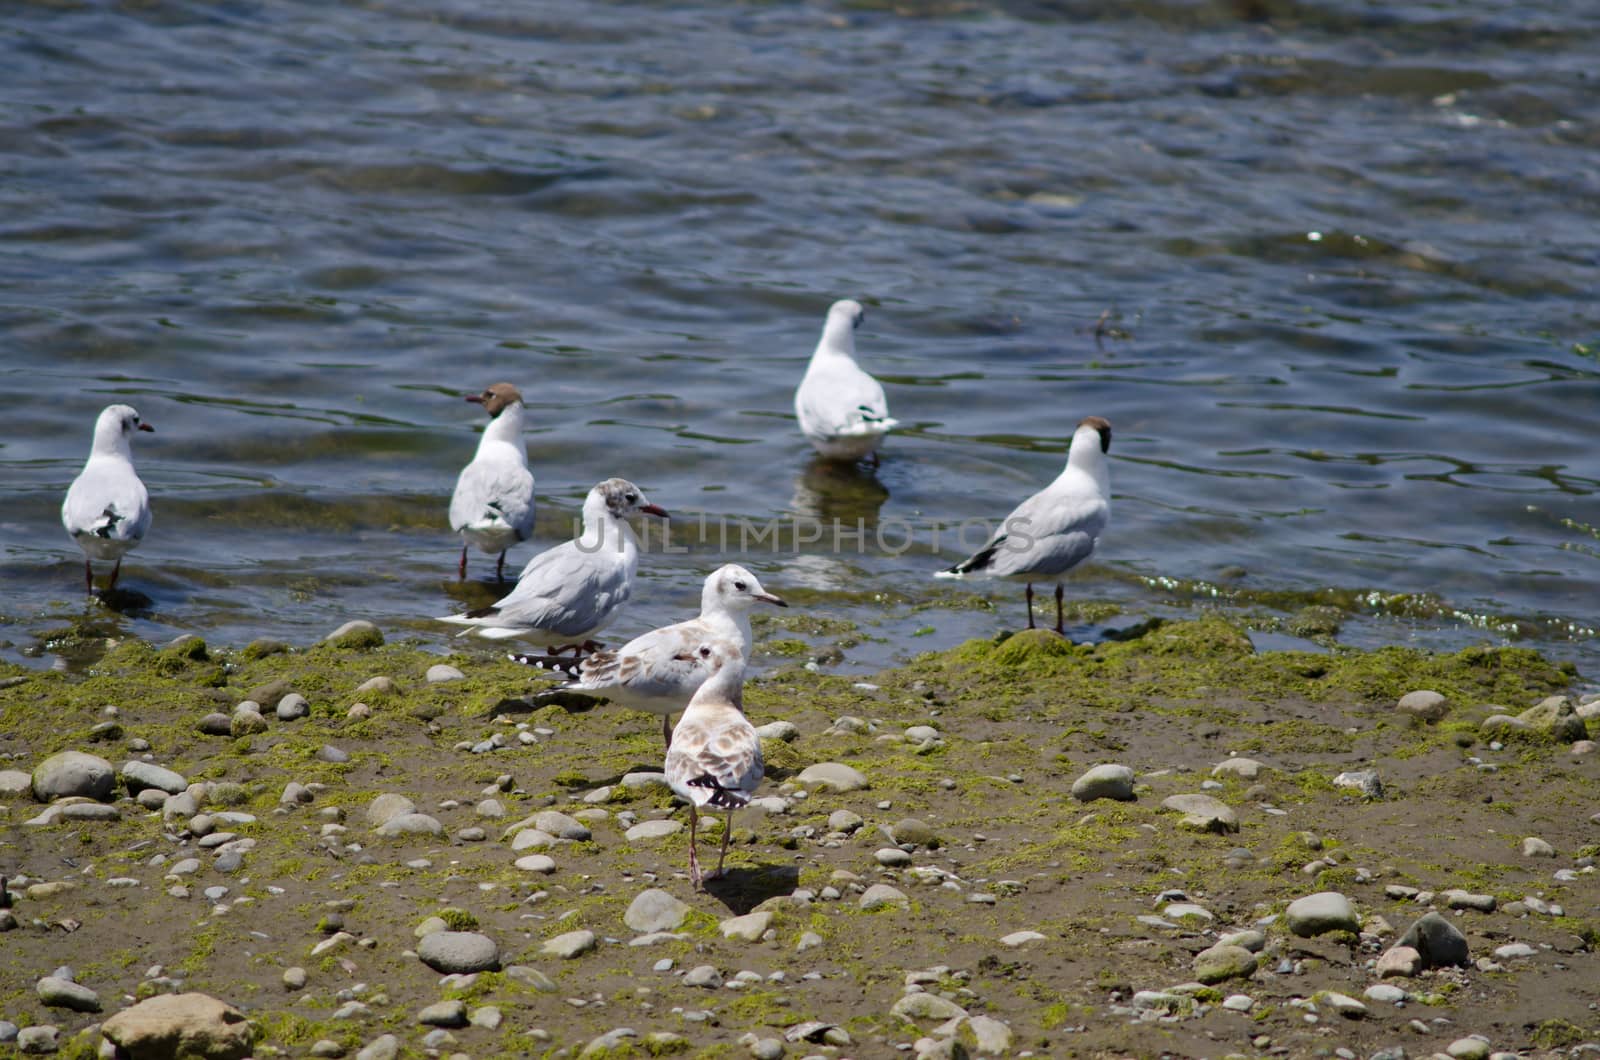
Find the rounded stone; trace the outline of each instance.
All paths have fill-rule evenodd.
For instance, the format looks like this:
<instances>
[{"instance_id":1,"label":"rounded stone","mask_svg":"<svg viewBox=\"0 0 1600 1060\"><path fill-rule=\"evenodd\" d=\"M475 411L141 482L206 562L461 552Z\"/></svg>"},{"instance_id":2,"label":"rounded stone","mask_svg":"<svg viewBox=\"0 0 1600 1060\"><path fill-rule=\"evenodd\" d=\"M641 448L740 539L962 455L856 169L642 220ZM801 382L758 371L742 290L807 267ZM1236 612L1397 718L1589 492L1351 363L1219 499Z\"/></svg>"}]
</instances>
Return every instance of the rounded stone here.
<instances>
[{"instance_id":1,"label":"rounded stone","mask_svg":"<svg viewBox=\"0 0 1600 1060\"><path fill-rule=\"evenodd\" d=\"M1302 937L1312 937L1336 930L1359 932L1360 922L1349 900L1341 893L1329 891L1306 896L1291 902L1285 913L1285 922L1291 932Z\"/></svg>"},{"instance_id":2,"label":"rounded stone","mask_svg":"<svg viewBox=\"0 0 1600 1060\"><path fill-rule=\"evenodd\" d=\"M457 667L447 664L436 664L429 667L425 674L425 682L430 683L443 683L464 680L466 675Z\"/></svg>"},{"instance_id":3,"label":"rounded stone","mask_svg":"<svg viewBox=\"0 0 1600 1060\"><path fill-rule=\"evenodd\" d=\"M435 971L447 974L465 974L496 970L500 967L498 946L492 938L477 932L437 931L422 937L417 946L417 957Z\"/></svg>"},{"instance_id":4,"label":"rounded stone","mask_svg":"<svg viewBox=\"0 0 1600 1060\"><path fill-rule=\"evenodd\" d=\"M1406 694L1399 699L1396 709L1401 713L1409 715L1423 722L1436 722L1445 717L1449 709L1449 703L1445 696L1437 692L1429 690L1418 690Z\"/></svg>"},{"instance_id":5,"label":"rounded stone","mask_svg":"<svg viewBox=\"0 0 1600 1060\"><path fill-rule=\"evenodd\" d=\"M1193 968L1196 978L1202 983L1209 985L1235 978L1247 978L1255 972L1258 962L1257 955L1244 947L1219 943L1197 954L1193 962Z\"/></svg>"},{"instance_id":6,"label":"rounded stone","mask_svg":"<svg viewBox=\"0 0 1600 1060\"><path fill-rule=\"evenodd\" d=\"M897 844L927 847L939 847L939 840L931 825L919 819L909 818L896 823L889 831L891 839Z\"/></svg>"},{"instance_id":7,"label":"rounded stone","mask_svg":"<svg viewBox=\"0 0 1600 1060\"><path fill-rule=\"evenodd\" d=\"M909 908L909 900L904 893L887 884L878 883L868 887L858 901L859 907L864 911L873 911L888 907Z\"/></svg>"},{"instance_id":8,"label":"rounded stone","mask_svg":"<svg viewBox=\"0 0 1600 1060\"><path fill-rule=\"evenodd\" d=\"M124 785L131 794L136 795L147 789L155 789L170 795L179 793L187 789L188 781L180 774L172 770L139 760L131 760L124 763L121 773Z\"/></svg>"},{"instance_id":9,"label":"rounded stone","mask_svg":"<svg viewBox=\"0 0 1600 1060\"><path fill-rule=\"evenodd\" d=\"M738 941L753 942L758 941L771 926L774 914L769 911L758 911L741 916L725 919L719 925L719 929L724 938Z\"/></svg>"},{"instance_id":10,"label":"rounded stone","mask_svg":"<svg viewBox=\"0 0 1600 1060\"><path fill-rule=\"evenodd\" d=\"M904 995L891 1007L890 1014L908 1021L937 1021L941 1022L967 1016L966 1010L954 1002L926 991Z\"/></svg>"},{"instance_id":11,"label":"rounded stone","mask_svg":"<svg viewBox=\"0 0 1600 1060\"><path fill-rule=\"evenodd\" d=\"M230 736L232 720L229 715L219 712L213 712L202 717L196 727L202 734L216 736Z\"/></svg>"},{"instance_id":12,"label":"rounded stone","mask_svg":"<svg viewBox=\"0 0 1600 1060\"><path fill-rule=\"evenodd\" d=\"M594 949L597 944L597 938L593 931L577 930L558 935L545 941L541 948L541 953L563 959L573 959Z\"/></svg>"},{"instance_id":13,"label":"rounded stone","mask_svg":"<svg viewBox=\"0 0 1600 1060\"><path fill-rule=\"evenodd\" d=\"M380 629L372 622L364 620L352 620L341 625L324 638L324 643L340 648L361 650L379 647L385 642Z\"/></svg>"},{"instance_id":14,"label":"rounded stone","mask_svg":"<svg viewBox=\"0 0 1600 1060\"><path fill-rule=\"evenodd\" d=\"M538 813L533 819L533 827L558 838L579 841L591 838L591 830L581 822L566 814L556 811L550 810Z\"/></svg>"},{"instance_id":15,"label":"rounded stone","mask_svg":"<svg viewBox=\"0 0 1600 1060\"><path fill-rule=\"evenodd\" d=\"M557 867L553 859L546 855L534 854L515 859L514 867L520 870L540 874L551 874L555 872Z\"/></svg>"},{"instance_id":16,"label":"rounded stone","mask_svg":"<svg viewBox=\"0 0 1600 1060\"><path fill-rule=\"evenodd\" d=\"M417 808L414 802L405 796L393 793L379 794L368 806L366 813L366 819L369 826L376 828L399 816L416 813Z\"/></svg>"},{"instance_id":17,"label":"rounded stone","mask_svg":"<svg viewBox=\"0 0 1600 1060\"><path fill-rule=\"evenodd\" d=\"M1199 831L1222 833L1238 832L1240 828L1238 817L1233 809L1215 797L1202 794L1178 794L1167 797L1162 803L1163 808L1179 812L1184 815L1180 823L1181 827Z\"/></svg>"},{"instance_id":18,"label":"rounded stone","mask_svg":"<svg viewBox=\"0 0 1600 1060\"><path fill-rule=\"evenodd\" d=\"M40 979L36 985L36 992L41 1002L46 1006L64 1008L79 1012L99 1012L103 1008L98 993L87 987L60 976L52 975Z\"/></svg>"},{"instance_id":19,"label":"rounded stone","mask_svg":"<svg viewBox=\"0 0 1600 1060\"><path fill-rule=\"evenodd\" d=\"M395 837L417 835L440 835L443 830L442 824L436 819L428 815L417 813L409 813L391 818L375 830L377 835L385 837Z\"/></svg>"},{"instance_id":20,"label":"rounded stone","mask_svg":"<svg viewBox=\"0 0 1600 1060\"><path fill-rule=\"evenodd\" d=\"M253 711L239 711L230 717L229 730L229 735L235 738L267 732L270 726L265 718L260 714Z\"/></svg>"},{"instance_id":21,"label":"rounded stone","mask_svg":"<svg viewBox=\"0 0 1600 1060\"><path fill-rule=\"evenodd\" d=\"M1109 799L1119 801L1133 801L1136 797L1134 792L1135 772L1128 766L1117 764L1099 764L1084 772L1071 786L1071 796L1081 802L1088 802L1100 799Z\"/></svg>"},{"instance_id":22,"label":"rounded stone","mask_svg":"<svg viewBox=\"0 0 1600 1060\"><path fill-rule=\"evenodd\" d=\"M831 762L812 764L805 769L794 779L803 786L824 788L837 792L847 792L865 789L870 786L866 776L852 767L841 763Z\"/></svg>"},{"instance_id":23,"label":"rounded stone","mask_svg":"<svg viewBox=\"0 0 1600 1060\"><path fill-rule=\"evenodd\" d=\"M641 892L633 901L624 915L624 923L631 929L640 933L647 933L674 930L682 924L690 912L690 907L664 889L652 888Z\"/></svg>"},{"instance_id":24,"label":"rounded stone","mask_svg":"<svg viewBox=\"0 0 1600 1060\"><path fill-rule=\"evenodd\" d=\"M1417 952L1422 968L1453 966L1465 966L1471 963L1467 939L1449 920L1436 912L1429 912L1412 924L1398 942L1397 947L1409 947Z\"/></svg>"},{"instance_id":25,"label":"rounded stone","mask_svg":"<svg viewBox=\"0 0 1600 1060\"><path fill-rule=\"evenodd\" d=\"M911 854L897 847L885 847L877 850L874 855L875 860L881 865L888 867L897 867L911 864L912 860Z\"/></svg>"},{"instance_id":26,"label":"rounded stone","mask_svg":"<svg viewBox=\"0 0 1600 1060\"><path fill-rule=\"evenodd\" d=\"M439 1002L426 1006L418 1015L418 1022L424 1025L452 1028L466 1027L469 1023L466 1003L458 999L452 999Z\"/></svg>"},{"instance_id":27,"label":"rounded stone","mask_svg":"<svg viewBox=\"0 0 1600 1060\"><path fill-rule=\"evenodd\" d=\"M1542 838L1530 836L1523 839L1521 846L1522 855L1526 857L1555 858L1556 852L1551 844Z\"/></svg>"},{"instance_id":28,"label":"rounded stone","mask_svg":"<svg viewBox=\"0 0 1600 1060\"><path fill-rule=\"evenodd\" d=\"M209 1060L238 1060L251 1054L257 1030L239 1010L213 997L198 992L155 996L116 1013L102 1024L101 1034L129 1055L137 1057L156 1056L205 1057Z\"/></svg>"},{"instance_id":29,"label":"rounded stone","mask_svg":"<svg viewBox=\"0 0 1600 1060\"><path fill-rule=\"evenodd\" d=\"M275 709L276 718L283 721L291 721L306 717L310 712L310 706L305 697L297 693L290 693L280 699Z\"/></svg>"},{"instance_id":30,"label":"rounded stone","mask_svg":"<svg viewBox=\"0 0 1600 1060\"><path fill-rule=\"evenodd\" d=\"M50 757L36 767L32 775L32 788L35 798L41 802L49 802L55 799L76 796L99 800L109 797L115 788L115 770L109 762L97 756L75 751L64 751Z\"/></svg>"},{"instance_id":31,"label":"rounded stone","mask_svg":"<svg viewBox=\"0 0 1600 1060\"><path fill-rule=\"evenodd\" d=\"M1235 777L1239 779L1248 781L1257 779L1266 767L1261 763L1253 759L1242 757L1230 757L1214 767L1211 774L1216 777Z\"/></svg>"},{"instance_id":32,"label":"rounded stone","mask_svg":"<svg viewBox=\"0 0 1600 1060\"><path fill-rule=\"evenodd\" d=\"M863 826L864 820L859 814L847 809L839 809L832 812L827 819L829 831L848 834L853 833Z\"/></svg>"},{"instance_id":33,"label":"rounded stone","mask_svg":"<svg viewBox=\"0 0 1600 1060\"><path fill-rule=\"evenodd\" d=\"M664 819L641 822L627 829L623 836L630 841L638 841L662 838L680 832L683 826L680 821Z\"/></svg>"}]
</instances>

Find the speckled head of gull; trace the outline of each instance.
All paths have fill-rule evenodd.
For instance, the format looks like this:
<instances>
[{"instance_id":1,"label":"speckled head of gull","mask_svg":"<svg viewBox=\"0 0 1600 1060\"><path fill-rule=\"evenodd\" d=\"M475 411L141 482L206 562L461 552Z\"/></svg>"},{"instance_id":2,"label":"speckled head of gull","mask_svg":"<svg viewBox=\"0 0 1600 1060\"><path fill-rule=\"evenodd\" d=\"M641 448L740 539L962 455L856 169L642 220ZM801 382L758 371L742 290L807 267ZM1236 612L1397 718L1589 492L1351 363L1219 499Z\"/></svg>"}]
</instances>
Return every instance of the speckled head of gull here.
<instances>
[{"instance_id":1,"label":"speckled head of gull","mask_svg":"<svg viewBox=\"0 0 1600 1060\"><path fill-rule=\"evenodd\" d=\"M534 477L528 467L524 442L525 408L521 394L512 384L503 382L490 385L480 394L466 395L466 401L481 404L490 417L472 461L460 473L451 500L449 512L452 529L463 537L457 577L465 578L469 545L497 557L496 578L502 582L506 550L531 536L535 525Z\"/></svg>"},{"instance_id":2,"label":"speckled head of gull","mask_svg":"<svg viewBox=\"0 0 1600 1060\"><path fill-rule=\"evenodd\" d=\"M671 789L689 803L690 830L689 873L695 890L703 889L704 880L722 875L735 811L747 804L765 774L760 739L742 710L743 655L733 641L711 641L692 649L711 673L691 699L674 730L663 768ZM698 813L702 809L727 811L717 868L707 877L700 869L697 852Z\"/></svg>"},{"instance_id":3,"label":"speckled head of gull","mask_svg":"<svg viewBox=\"0 0 1600 1060\"><path fill-rule=\"evenodd\" d=\"M822 334L795 395L796 416L803 433L819 454L829 459L854 462L870 456L875 464L878 446L897 421L890 417L883 386L855 362L854 333L866 315L859 302L843 299L831 305Z\"/></svg>"},{"instance_id":4,"label":"speckled head of gull","mask_svg":"<svg viewBox=\"0 0 1600 1060\"><path fill-rule=\"evenodd\" d=\"M115 587L122 557L142 541L153 519L148 493L132 463L131 440L135 432L155 430L135 409L122 403L106 407L97 417L91 452L82 470L69 487L61 511L63 525L85 554L85 591L93 592L92 560L115 560L107 590Z\"/></svg>"},{"instance_id":5,"label":"speckled head of gull","mask_svg":"<svg viewBox=\"0 0 1600 1060\"><path fill-rule=\"evenodd\" d=\"M1073 435L1065 468L1053 482L1014 508L979 552L937 575L941 577L994 577L1025 582L1029 629L1033 628L1033 582L1055 583L1056 631L1063 634L1063 578L1094 552L1109 522L1110 494L1107 454L1111 443L1111 425L1106 419L1092 415L1080 421Z\"/></svg>"},{"instance_id":6,"label":"speckled head of gull","mask_svg":"<svg viewBox=\"0 0 1600 1060\"><path fill-rule=\"evenodd\" d=\"M672 739L671 716L682 710L709 675L708 661L695 650L703 643L728 641L736 645L742 657L749 657L752 641L749 612L761 602L787 608L785 600L765 590L754 574L738 564L723 565L705 579L698 617L647 632L615 650L596 651L576 666L575 680L555 691L581 693L602 697L625 707L661 715L664 741L670 749ZM512 655L516 661L532 661L531 657Z\"/></svg>"},{"instance_id":7,"label":"speckled head of gull","mask_svg":"<svg viewBox=\"0 0 1600 1060\"><path fill-rule=\"evenodd\" d=\"M446 622L471 627L468 631L490 639L520 638L554 650L595 650L592 637L612 621L630 597L637 569L639 547L637 537L626 519L637 512L665 518L668 512L649 501L637 486L622 478L604 480L590 490L583 505L583 529L578 537L534 556L525 567L511 593L495 604L439 619Z\"/></svg>"}]
</instances>

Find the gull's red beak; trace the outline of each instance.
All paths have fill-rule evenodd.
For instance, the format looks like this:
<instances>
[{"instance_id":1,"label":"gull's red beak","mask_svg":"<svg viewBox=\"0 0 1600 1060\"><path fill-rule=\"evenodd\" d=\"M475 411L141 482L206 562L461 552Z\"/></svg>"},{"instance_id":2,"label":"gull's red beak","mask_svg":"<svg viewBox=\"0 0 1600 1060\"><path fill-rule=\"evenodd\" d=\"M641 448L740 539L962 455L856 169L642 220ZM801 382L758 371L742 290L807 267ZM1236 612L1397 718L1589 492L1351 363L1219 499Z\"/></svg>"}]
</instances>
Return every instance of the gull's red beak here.
<instances>
[{"instance_id":1,"label":"gull's red beak","mask_svg":"<svg viewBox=\"0 0 1600 1060\"><path fill-rule=\"evenodd\" d=\"M142 431L154 433L154 429L152 425L147 422L140 422L138 429Z\"/></svg>"},{"instance_id":2,"label":"gull's red beak","mask_svg":"<svg viewBox=\"0 0 1600 1060\"><path fill-rule=\"evenodd\" d=\"M481 394L469 394L465 396L465 401L477 404L483 404L485 399Z\"/></svg>"},{"instance_id":3,"label":"gull's red beak","mask_svg":"<svg viewBox=\"0 0 1600 1060\"><path fill-rule=\"evenodd\" d=\"M639 507L640 512L664 518L669 518L669 513L664 509L658 505L651 503Z\"/></svg>"}]
</instances>

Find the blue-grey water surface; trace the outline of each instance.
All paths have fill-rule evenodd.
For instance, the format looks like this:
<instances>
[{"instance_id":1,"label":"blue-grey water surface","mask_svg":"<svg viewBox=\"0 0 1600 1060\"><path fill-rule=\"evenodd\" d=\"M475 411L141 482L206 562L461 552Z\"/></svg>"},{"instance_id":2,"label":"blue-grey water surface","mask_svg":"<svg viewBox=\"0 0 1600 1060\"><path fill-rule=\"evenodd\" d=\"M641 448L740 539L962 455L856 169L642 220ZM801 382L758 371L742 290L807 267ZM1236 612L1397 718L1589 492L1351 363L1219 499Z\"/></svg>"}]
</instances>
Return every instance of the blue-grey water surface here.
<instances>
[{"instance_id":1,"label":"blue-grey water surface","mask_svg":"<svg viewBox=\"0 0 1600 1060\"><path fill-rule=\"evenodd\" d=\"M153 3L10 3L0 24L0 605L5 657L50 661L48 636L90 610L105 631L161 639L189 630L234 645L264 634L303 643L356 616L446 648L451 631L426 619L487 598L492 561L474 555L472 583L457 587L445 505L482 425L460 395L504 378L528 396L542 548L563 538L588 485L622 474L676 514L673 554L654 544L617 637L692 612L702 574L724 558L717 527L799 519L745 556L770 588L873 634L846 661L864 667L1021 623L1020 588L994 586L995 612L972 609L968 587L928 577L961 554L956 524L997 516L1056 473L1076 420L1097 413L1114 422L1112 531L1069 590L1125 609L1112 625L1219 605L1265 628L1318 600L1345 609L1347 643L1527 643L1597 669L1600 586L1600 8L1558 0L933 3ZM155 501L153 533L124 566L122 586L150 599L120 613L83 601L80 555L58 523L60 497L86 455L95 412L113 400L134 403L158 432L137 438L137 460ZM831 301L845 296L869 306L857 347L902 422L875 474L814 464L792 420L792 395ZM867 526L864 552L853 538L791 546L812 516Z\"/></svg>"}]
</instances>

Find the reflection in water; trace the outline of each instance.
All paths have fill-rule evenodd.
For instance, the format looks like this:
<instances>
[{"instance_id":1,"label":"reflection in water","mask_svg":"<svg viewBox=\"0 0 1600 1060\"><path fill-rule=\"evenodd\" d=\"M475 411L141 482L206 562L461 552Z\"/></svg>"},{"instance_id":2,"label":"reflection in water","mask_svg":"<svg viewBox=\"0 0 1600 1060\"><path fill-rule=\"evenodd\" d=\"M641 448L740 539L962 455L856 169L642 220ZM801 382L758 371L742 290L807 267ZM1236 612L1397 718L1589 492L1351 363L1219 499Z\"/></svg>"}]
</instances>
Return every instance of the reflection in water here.
<instances>
[{"instance_id":1,"label":"reflection in water","mask_svg":"<svg viewBox=\"0 0 1600 1060\"><path fill-rule=\"evenodd\" d=\"M859 523L866 529L875 528L881 507L890 497L889 491L878 478L875 469L856 464L832 461L817 456L808 462L797 479L790 505L794 514L809 516L825 523L839 522L853 528Z\"/></svg>"}]
</instances>

